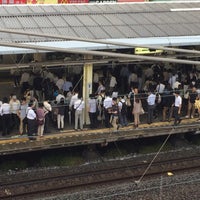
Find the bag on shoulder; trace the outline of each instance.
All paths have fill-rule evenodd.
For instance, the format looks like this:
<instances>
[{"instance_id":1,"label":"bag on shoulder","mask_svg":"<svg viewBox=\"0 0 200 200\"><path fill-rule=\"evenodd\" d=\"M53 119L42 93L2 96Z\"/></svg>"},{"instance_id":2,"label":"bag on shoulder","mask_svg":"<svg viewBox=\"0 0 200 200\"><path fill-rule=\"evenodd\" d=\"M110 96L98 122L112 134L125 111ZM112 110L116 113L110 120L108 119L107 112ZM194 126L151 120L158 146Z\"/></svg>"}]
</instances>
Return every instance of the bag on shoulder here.
<instances>
[{"instance_id":1,"label":"bag on shoulder","mask_svg":"<svg viewBox=\"0 0 200 200\"><path fill-rule=\"evenodd\" d=\"M121 114L126 114L127 112L127 106L125 102L121 102L122 104Z\"/></svg>"},{"instance_id":2,"label":"bag on shoulder","mask_svg":"<svg viewBox=\"0 0 200 200\"><path fill-rule=\"evenodd\" d=\"M156 95L156 103L160 104L162 100L161 96L158 92Z\"/></svg>"}]
</instances>

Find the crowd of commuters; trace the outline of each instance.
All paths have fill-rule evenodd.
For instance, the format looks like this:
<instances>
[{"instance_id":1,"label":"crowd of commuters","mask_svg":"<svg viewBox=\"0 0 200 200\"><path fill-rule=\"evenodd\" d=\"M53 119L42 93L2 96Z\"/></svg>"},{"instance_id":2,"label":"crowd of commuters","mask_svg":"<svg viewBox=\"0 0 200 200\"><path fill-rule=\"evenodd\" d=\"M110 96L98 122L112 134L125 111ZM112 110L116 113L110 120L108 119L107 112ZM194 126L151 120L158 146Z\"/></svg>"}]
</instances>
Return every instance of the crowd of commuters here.
<instances>
[{"instance_id":1,"label":"crowd of commuters","mask_svg":"<svg viewBox=\"0 0 200 200\"><path fill-rule=\"evenodd\" d=\"M73 79L73 75L62 73L58 74L46 69L41 71L25 71L21 72L17 71L12 71L14 82L14 86L20 88L20 99L17 98L17 94L11 94L9 98L4 97L0 105L2 135L9 135L12 130L18 130L20 134L27 134L31 140L36 135L43 137L44 133L50 132L49 128L50 123L54 125L59 131L63 131L67 126L72 127L77 131L83 130L84 124L84 110L87 110L90 121L90 128L93 129L103 127L110 128L117 132L119 128L126 126L131 122L136 129L142 123L152 124L155 120L170 121L174 118L174 125L177 126L181 121L181 117L192 118L199 114L195 106L195 101L199 99L200 73L194 66L166 66L163 64L156 64L143 67L132 65L114 65L95 70L93 74L93 92L84 103L82 96L81 81L77 85L77 79Z\"/></svg>"}]
</instances>

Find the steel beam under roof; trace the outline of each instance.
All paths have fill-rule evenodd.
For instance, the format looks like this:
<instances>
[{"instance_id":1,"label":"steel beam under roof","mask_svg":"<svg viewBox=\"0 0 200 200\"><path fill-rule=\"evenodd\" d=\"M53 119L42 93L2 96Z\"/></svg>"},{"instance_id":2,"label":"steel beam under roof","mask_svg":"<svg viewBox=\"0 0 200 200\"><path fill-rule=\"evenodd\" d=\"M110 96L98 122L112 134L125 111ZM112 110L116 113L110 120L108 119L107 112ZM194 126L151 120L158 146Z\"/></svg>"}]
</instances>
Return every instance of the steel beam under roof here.
<instances>
[{"instance_id":1,"label":"steel beam under roof","mask_svg":"<svg viewBox=\"0 0 200 200\"><path fill-rule=\"evenodd\" d=\"M42 50L46 51L50 51L55 52L55 51L59 52L63 52L75 54L92 55L101 56L105 56L115 58L120 58L135 59L152 61L159 62L167 62L185 64L200 65L200 61L195 61L179 59L169 58L158 57L148 56L134 55L118 53L98 51L92 51L76 49L57 48L53 47L42 46L36 45L24 44L10 43L0 42L0 46L12 47L29 49Z\"/></svg>"},{"instance_id":2,"label":"steel beam under roof","mask_svg":"<svg viewBox=\"0 0 200 200\"><path fill-rule=\"evenodd\" d=\"M155 46L151 45L145 45L131 44L129 43L112 41L104 40L90 39L78 37L64 36L53 34L29 32L27 31L22 31L6 29L0 29L0 32L16 34L23 35L33 36L44 37L48 37L56 39L68 40L72 40L77 41L94 43L110 45L131 48L141 47L146 48L157 49L167 51L172 51L176 52L185 53L200 54L200 51L194 50L182 49L170 47Z\"/></svg>"}]
</instances>

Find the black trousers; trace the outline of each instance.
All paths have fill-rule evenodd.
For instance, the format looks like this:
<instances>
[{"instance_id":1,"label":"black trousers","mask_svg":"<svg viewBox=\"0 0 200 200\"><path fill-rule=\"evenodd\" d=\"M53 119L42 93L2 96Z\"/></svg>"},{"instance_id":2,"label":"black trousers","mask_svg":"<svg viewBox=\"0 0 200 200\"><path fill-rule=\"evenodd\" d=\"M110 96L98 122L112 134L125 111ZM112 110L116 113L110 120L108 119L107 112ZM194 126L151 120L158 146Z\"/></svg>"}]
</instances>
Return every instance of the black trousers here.
<instances>
[{"instance_id":1,"label":"black trousers","mask_svg":"<svg viewBox=\"0 0 200 200\"><path fill-rule=\"evenodd\" d=\"M174 107L174 119L175 117L174 125L178 125L176 124L180 123L180 115L178 113L179 107Z\"/></svg>"},{"instance_id":2,"label":"black trousers","mask_svg":"<svg viewBox=\"0 0 200 200\"><path fill-rule=\"evenodd\" d=\"M110 128L112 126L110 122L110 119L111 115L106 108L105 110L104 108L105 122L105 126L106 128Z\"/></svg>"},{"instance_id":3,"label":"black trousers","mask_svg":"<svg viewBox=\"0 0 200 200\"><path fill-rule=\"evenodd\" d=\"M5 136L3 135L8 135L10 133L11 125L10 127L11 119L11 114L3 114L2 117L2 135Z\"/></svg>"},{"instance_id":4,"label":"black trousers","mask_svg":"<svg viewBox=\"0 0 200 200\"><path fill-rule=\"evenodd\" d=\"M90 124L90 128L97 128L97 116L96 112L94 113L89 112Z\"/></svg>"},{"instance_id":5,"label":"black trousers","mask_svg":"<svg viewBox=\"0 0 200 200\"><path fill-rule=\"evenodd\" d=\"M45 116L45 120L44 129L44 133L50 133L49 126L49 124L51 112L48 112Z\"/></svg>"},{"instance_id":6,"label":"black trousers","mask_svg":"<svg viewBox=\"0 0 200 200\"><path fill-rule=\"evenodd\" d=\"M28 133L27 133L29 137L36 135L37 131L37 124L35 119L31 120L33 119L28 119L28 125L27 129Z\"/></svg>"},{"instance_id":7,"label":"black trousers","mask_svg":"<svg viewBox=\"0 0 200 200\"><path fill-rule=\"evenodd\" d=\"M148 123L152 123L153 121L153 115L155 107L155 105L148 105Z\"/></svg>"}]
</instances>

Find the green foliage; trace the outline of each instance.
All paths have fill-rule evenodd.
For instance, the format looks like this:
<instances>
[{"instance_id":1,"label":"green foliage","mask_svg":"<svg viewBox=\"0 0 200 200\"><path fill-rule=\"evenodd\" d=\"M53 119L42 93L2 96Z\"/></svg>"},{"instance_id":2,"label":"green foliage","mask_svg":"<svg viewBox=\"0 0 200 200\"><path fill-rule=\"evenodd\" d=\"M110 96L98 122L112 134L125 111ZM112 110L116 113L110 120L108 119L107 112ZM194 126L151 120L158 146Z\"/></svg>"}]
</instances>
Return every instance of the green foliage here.
<instances>
[{"instance_id":1,"label":"green foliage","mask_svg":"<svg viewBox=\"0 0 200 200\"><path fill-rule=\"evenodd\" d=\"M27 168L28 167L28 163L24 160L8 160L0 164L0 169L1 171L16 170L22 170Z\"/></svg>"},{"instance_id":2,"label":"green foliage","mask_svg":"<svg viewBox=\"0 0 200 200\"><path fill-rule=\"evenodd\" d=\"M44 167L61 166L76 166L84 163L83 158L79 156L60 155L52 154L53 155L49 155L41 158L38 164L38 167Z\"/></svg>"},{"instance_id":3,"label":"green foliage","mask_svg":"<svg viewBox=\"0 0 200 200\"><path fill-rule=\"evenodd\" d=\"M145 154L152 153L156 152L160 149L161 145L160 143L154 143L156 144L142 146L139 148L139 152L142 154ZM166 151L173 149L172 148L171 144L167 143L162 149L161 151L163 152Z\"/></svg>"},{"instance_id":4,"label":"green foliage","mask_svg":"<svg viewBox=\"0 0 200 200\"><path fill-rule=\"evenodd\" d=\"M122 157L126 155L127 155L127 151L124 149L119 148L121 149L112 148L114 149L110 149L102 156L107 158L110 159L114 158L113 159L115 158Z\"/></svg>"}]
</instances>

